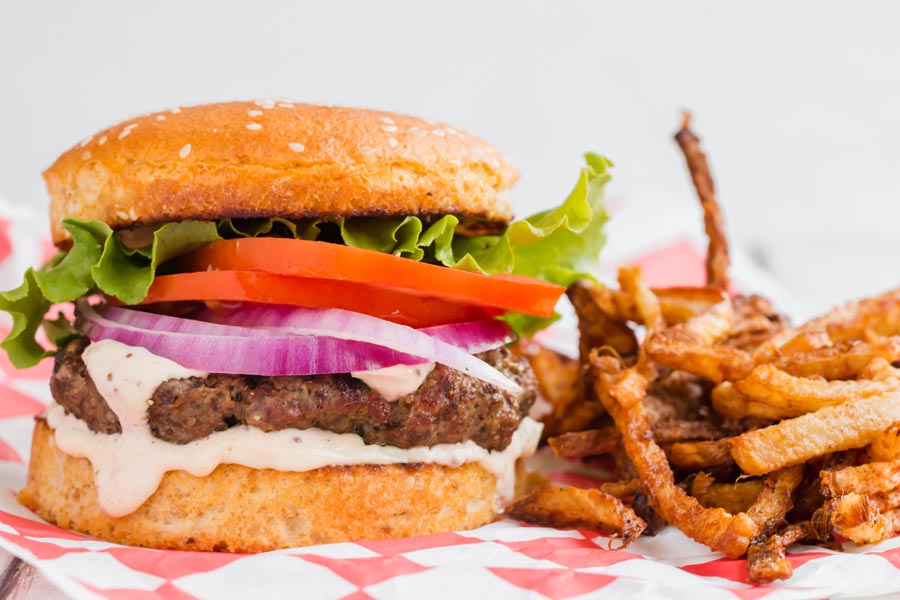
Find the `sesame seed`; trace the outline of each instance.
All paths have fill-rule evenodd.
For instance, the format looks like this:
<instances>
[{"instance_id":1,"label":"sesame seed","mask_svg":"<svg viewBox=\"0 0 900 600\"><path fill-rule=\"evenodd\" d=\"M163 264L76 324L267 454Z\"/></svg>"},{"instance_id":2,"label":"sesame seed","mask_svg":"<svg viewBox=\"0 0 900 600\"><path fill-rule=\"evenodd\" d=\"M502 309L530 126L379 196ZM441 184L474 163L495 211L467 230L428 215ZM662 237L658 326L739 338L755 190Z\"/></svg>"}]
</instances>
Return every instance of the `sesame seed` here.
<instances>
[{"instance_id":1,"label":"sesame seed","mask_svg":"<svg viewBox=\"0 0 900 600\"><path fill-rule=\"evenodd\" d=\"M264 113L260 110L258 110L252 109L254 110L248 110L247 112L248 116L253 117L257 117L262 115Z\"/></svg>"},{"instance_id":2,"label":"sesame seed","mask_svg":"<svg viewBox=\"0 0 900 600\"><path fill-rule=\"evenodd\" d=\"M172 115L173 114L177 114L181 112L181 108L179 107L175 107L170 111Z\"/></svg>"},{"instance_id":3,"label":"sesame seed","mask_svg":"<svg viewBox=\"0 0 900 600\"><path fill-rule=\"evenodd\" d=\"M137 216L135 211L133 207L129 209L129 217L133 220L137 220Z\"/></svg>"},{"instance_id":4,"label":"sesame seed","mask_svg":"<svg viewBox=\"0 0 900 600\"><path fill-rule=\"evenodd\" d=\"M409 132L415 132L419 130L419 127L417 126L413 126L408 129Z\"/></svg>"},{"instance_id":5,"label":"sesame seed","mask_svg":"<svg viewBox=\"0 0 900 600\"><path fill-rule=\"evenodd\" d=\"M445 137L445 135L446 135L444 131L440 129L436 129L431 132L436 136L441 137Z\"/></svg>"},{"instance_id":6,"label":"sesame seed","mask_svg":"<svg viewBox=\"0 0 900 600\"><path fill-rule=\"evenodd\" d=\"M413 133L419 137L426 137L428 134L428 132L423 130L417 130Z\"/></svg>"},{"instance_id":7,"label":"sesame seed","mask_svg":"<svg viewBox=\"0 0 900 600\"><path fill-rule=\"evenodd\" d=\"M394 125L395 123L393 119L389 117L385 116L379 118L384 123L388 124L389 125Z\"/></svg>"},{"instance_id":8,"label":"sesame seed","mask_svg":"<svg viewBox=\"0 0 900 600\"><path fill-rule=\"evenodd\" d=\"M278 102L277 106L285 108L294 108L294 104L293 104L289 102Z\"/></svg>"},{"instance_id":9,"label":"sesame seed","mask_svg":"<svg viewBox=\"0 0 900 600\"><path fill-rule=\"evenodd\" d=\"M382 130L386 132L394 132L398 130L398 127L394 125L384 125L383 127L382 125Z\"/></svg>"},{"instance_id":10,"label":"sesame seed","mask_svg":"<svg viewBox=\"0 0 900 600\"><path fill-rule=\"evenodd\" d=\"M128 128L124 128L118 137L119 140L123 139L130 134L132 130Z\"/></svg>"},{"instance_id":11,"label":"sesame seed","mask_svg":"<svg viewBox=\"0 0 900 600\"><path fill-rule=\"evenodd\" d=\"M129 218L128 214L122 211L118 210L115 213L118 218L125 220Z\"/></svg>"},{"instance_id":12,"label":"sesame seed","mask_svg":"<svg viewBox=\"0 0 900 600\"><path fill-rule=\"evenodd\" d=\"M394 148L398 146L398 140L392 137L388 139L388 143L390 147Z\"/></svg>"},{"instance_id":13,"label":"sesame seed","mask_svg":"<svg viewBox=\"0 0 900 600\"><path fill-rule=\"evenodd\" d=\"M305 150L305 148L303 144L296 142L291 142L287 145L292 151L297 152L301 152Z\"/></svg>"},{"instance_id":14,"label":"sesame seed","mask_svg":"<svg viewBox=\"0 0 900 600\"><path fill-rule=\"evenodd\" d=\"M253 103L262 108L267 109L271 109L275 107L275 102L271 100L257 100Z\"/></svg>"},{"instance_id":15,"label":"sesame seed","mask_svg":"<svg viewBox=\"0 0 900 600\"><path fill-rule=\"evenodd\" d=\"M98 139L98 145L104 145L108 139L106 135L104 135Z\"/></svg>"},{"instance_id":16,"label":"sesame seed","mask_svg":"<svg viewBox=\"0 0 900 600\"><path fill-rule=\"evenodd\" d=\"M165 121L166 119L167 118L163 115L159 115L155 117L157 121Z\"/></svg>"},{"instance_id":17,"label":"sesame seed","mask_svg":"<svg viewBox=\"0 0 900 600\"><path fill-rule=\"evenodd\" d=\"M85 146L93 139L93 136L89 136L81 141L79 144L79 148L83 148Z\"/></svg>"},{"instance_id":18,"label":"sesame seed","mask_svg":"<svg viewBox=\"0 0 900 600\"><path fill-rule=\"evenodd\" d=\"M245 126L249 130L258 130L262 128L262 127L263 126L258 123L250 123Z\"/></svg>"},{"instance_id":19,"label":"sesame seed","mask_svg":"<svg viewBox=\"0 0 900 600\"><path fill-rule=\"evenodd\" d=\"M89 151L84 151L81 156L82 160L87 160L91 158L91 152Z\"/></svg>"},{"instance_id":20,"label":"sesame seed","mask_svg":"<svg viewBox=\"0 0 900 600\"><path fill-rule=\"evenodd\" d=\"M183 146L178 153L180 158L186 158L191 152L192 147L190 143L188 143Z\"/></svg>"}]
</instances>

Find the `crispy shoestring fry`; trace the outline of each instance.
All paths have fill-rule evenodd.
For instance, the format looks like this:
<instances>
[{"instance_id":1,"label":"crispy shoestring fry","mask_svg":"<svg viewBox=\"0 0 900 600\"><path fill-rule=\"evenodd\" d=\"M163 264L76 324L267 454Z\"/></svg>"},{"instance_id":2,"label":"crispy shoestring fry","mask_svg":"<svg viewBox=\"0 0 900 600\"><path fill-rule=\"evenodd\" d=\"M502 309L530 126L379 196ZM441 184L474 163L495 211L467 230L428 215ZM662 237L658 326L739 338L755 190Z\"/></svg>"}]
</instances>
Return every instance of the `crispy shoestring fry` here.
<instances>
[{"instance_id":1,"label":"crispy shoestring fry","mask_svg":"<svg viewBox=\"0 0 900 600\"><path fill-rule=\"evenodd\" d=\"M577 458L606 454L610 454L620 446L621 437L615 427L605 427L607 428L570 432L548 439L548 443L556 455L560 457Z\"/></svg>"},{"instance_id":2,"label":"crispy shoestring fry","mask_svg":"<svg viewBox=\"0 0 900 600\"><path fill-rule=\"evenodd\" d=\"M853 400L841 405L828 407L760 429L749 431L732 439L732 456L745 473L752 475L760 475L828 453L862 447L876 440L884 431L888 424L900 421L900 392L894 392Z\"/></svg>"},{"instance_id":3,"label":"crispy shoestring fry","mask_svg":"<svg viewBox=\"0 0 900 600\"><path fill-rule=\"evenodd\" d=\"M900 381L900 369L893 366L889 360L880 357L872 359L859 374L859 379L874 381L889 381L896 382Z\"/></svg>"},{"instance_id":4,"label":"crispy shoestring fry","mask_svg":"<svg viewBox=\"0 0 900 600\"><path fill-rule=\"evenodd\" d=\"M803 465L795 465L770 474L765 480L761 491L755 502L747 511L748 516L753 520L761 534L765 535L783 523L786 515L793 507L795 494L803 478Z\"/></svg>"},{"instance_id":5,"label":"crispy shoestring fry","mask_svg":"<svg viewBox=\"0 0 900 600\"><path fill-rule=\"evenodd\" d=\"M733 385L737 391L750 401L761 403L780 409L779 414L785 417L791 417L813 412L823 407L842 404L852 399L870 397L900 390L900 380L886 381L831 381L817 380L790 375L770 364L757 366L747 378L738 381Z\"/></svg>"},{"instance_id":6,"label":"crispy shoestring fry","mask_svg":"<svg viewBox=\"0 0 900 600\"><path fill-rule=\"evenodd\" d=\"M683 470L694 471L725 465L733 464L728 438L712 441L675 442L664 448L667 457L672 466Z\"/></svg>"},{"instance_id":7,"label":"crispy shoestring fry","mask_svg":"<svg viewBox=\"0 0 900 600\"><path fill-rule=\"evenodd\" d=\"M699 472L691 482L690 493L705 507L716 507L725 509L729 513L734 514L745 512L754 504L763 488L765 480L757 478L744 480L733 483L716 483L714 478L703 472Z\"/></svg>"},{"instance_id":8,"label":"crispy shoestring fry","mask_svg":"<svg viewBox=\"0 0 900 600\"><path fill-rule=\"evenodd\" d=\"M627 546L646 528L646 523L636 515L632 509L624 505L618 498L595 489L584 489L547 484L538 488L513 504L507 513L513 518L547 526L564 528L579 527L589 528L622 540L622 548Z\"/></svg>"},{"instance_id":9,"label":"crispy shoestring fry","mask_svg":"<svg viewBox=\"0 0 900 600\"><path fill-rule=\"evenodd\" d=\"M829 496L836 496L853 493L872 495L886 493L900 486L900 460L875 462L855 466L851 466L835 471L824 471L820 474L824 493Z\"/></svg>"},{"instance_id":10,"label":"crispy shoestring fry","mask_svg":"<svg viewBox=\"0 0 900 600\"><path fill-rule=\"evenodd\" d=\"M649 335L642 348L647 357L668 367L685 371L707 378L716 383L726 380L734 380L748 375L754 367L753 356L749 353L739 349L715 344L727 336L734 323L734 314L731 302L726 296L703 313L685 322Z\"/></svg>"},{"instance_id":11,"label":"crispy shoestring fry","mask_svg":"<svg viewBox=\"0 0 900 600\"><path fill-rule=\"evenodd\" d=\"M811 537L810 524L805 522L785 526L781 531L763 540L756 541L748 548L748 569L750 582L761 584L767 584L779 579L787 579L793 574L793 567L786 557L786 549L795 543Z\"/></svg>"},{"instance_id":12,"label":"crispy shoestring fry","mask_svg":"<svg viewBox=\"0 0 900 600\"><path fill-rule=\"evenodd\" d=\"M772 339L767 346L767 350L776 352L780 349L786 348L796 340L805 336L821 336L823 331L831 343L837 343L859 339L863 339L868 335L873 333L883 336L894 336L900 334L900 289L879 296L848 303L795 329L786 331Z\"/></svg>"},{"instance_id":13,"label":"crispy shoestring fry","mask_svg":"<svg viewBox=\"0 0 900 600\"><path fill-rule=\"evenodd\" d=\"M621 437L615 427L609 427L565 433L547 440L554 453L559 457L576 458L608 454L620 447ZM664 444L672 444L677 442L718 440L725 437L725 433L706 422L694 421L667 420L656 423L652 426L655 441ZM725 453L730 452L726 446Z\"/></svg>"},{"instance_id":14,"label":"crispy shoestring fry","mask_svg":"<svg viewBox=\"0 0 900 600\"><path fill-rule=\"evenodd\" d=\"M700 141L689 128L691 117L686 111L683 115L682 127L674 137L684 155L704 213L705 228L710 243L706 262L707 274L707 285L721 289L727 289L729 285L728 271L729 265L728 243L725 234L721 210L715 197L714 184L706 157L700 148Z\"/></svg>"},{"instance_id":15,"label":"crispy shoestring fry","mask_svg":"<svg viewBox=\"0 0 900 600\"><path fill-rule=\"evenodd\" d=\"M811 350L800 353L786 353L774 359L773 366L795 376L804 377L821 376L828 380L848 379L860 375L872 361L879 358L884 360L886 364L900 360L900 336L890 336L871 342L848 343Z\"/></svg>"},{"instance_id":16,"label":"crispy shoestring fry","mask_svg":"<svg viewBox=\"0 0 900 600\"><path fill-rule=\"evenodd\" d=\"M604 482L599 486L600 491L624 500L631 500L636 495L642 492L643 488L639 479L631 479L627 480Z\"/></svg>"},{"instance_id":17,"label":"crispy shoestring fry","mask_svg":"<svg viewBox=\"0 0 900 600\"><path fill-rule=\"evenodd\" d=\"M867 456L870 461L892 461L900 458L900 425L894 424L881 435L867 448L866 452Z\"/></svg>"},{"instance_id":18,"label":"crispy shoestring fry","mask_svg":"<svg viewBox=\"0 0 900 600\"><path fill-rule=\"evenodd\" d=\"M664 329L666 325L662 315L659 301L656 296L645 283L641 275L640 267L624 267L619 270L619 283L623 291L633 297L642 322L650 332Z\"/></svg>"},{"instance_id":19,"label":"crispy shoestring fry","mask_svg":"<svg viewBox=\"0 0 900 600\"><path fill-rule=\"evenodd\" d=\"M754 522L746 514L733 516L721 509L703 508L697 500L675 485L674 478L663 451L653 440L649 422L644 414L641 402L633 399L646 393L648 379L633 367L622 372L620 363L611 357L599 357L596 353L592 356L591 367L595 390L623 436L624 449L644 484L650 504L663 518L675 525L691 538L731 557L743 556L756 530Z\"/></svg>"},{"instance_id":20,"label":"crispy shoestring fry","mask_svg":"<svg viewBox=\"0 0 900 600\"><path fill-rule=\"evenodd\" d=\"M835 532L857 544L877 543L885 539L889 532L886 527L882 516L869 500L867 496L853 492L830 500L826 506Z\"/></svg>"},{"instance_id":21,"label":"crispy shoestring fry","mask_svg":"<svg viewBox=\"0 0 900 600\"><path fill-rule=\"evenodd\" d=\"M793 416L784 408L752 401L738 391L732 382L722 382L714 387L711 396L712 406L717 413L730 417L740 419L748 417L754 417L772 420L777 420Z\"/></svg>"}]
</instances>

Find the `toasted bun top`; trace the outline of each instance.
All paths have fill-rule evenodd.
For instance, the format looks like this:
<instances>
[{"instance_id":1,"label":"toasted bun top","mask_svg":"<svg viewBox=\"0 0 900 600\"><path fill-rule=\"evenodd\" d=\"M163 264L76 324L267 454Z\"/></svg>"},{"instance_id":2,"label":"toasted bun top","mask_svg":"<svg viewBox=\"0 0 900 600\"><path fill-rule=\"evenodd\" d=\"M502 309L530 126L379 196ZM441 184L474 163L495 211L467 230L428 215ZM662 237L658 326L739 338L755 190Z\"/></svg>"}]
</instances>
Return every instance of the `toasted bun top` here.
<instances>
[{"instance_id":1,"label":"toasted bun top","mask_svg":"<svg viewBox=\"0 0 900 600\"><path fill-rule=\"evenodd\" d=\"M513 165L489 144L461 130L419 118L371 110L268 101L221 103L179 108L134 118L106 129L64 153L44 174L51 198L50 215L54 242L65 244L70 237L60 224L64 217L102 220L115 229L179 220L254 217L398 216L455 214L472 228L495 229L512 219L507 191L519 176Z\"/></svg>"}]
</instances>

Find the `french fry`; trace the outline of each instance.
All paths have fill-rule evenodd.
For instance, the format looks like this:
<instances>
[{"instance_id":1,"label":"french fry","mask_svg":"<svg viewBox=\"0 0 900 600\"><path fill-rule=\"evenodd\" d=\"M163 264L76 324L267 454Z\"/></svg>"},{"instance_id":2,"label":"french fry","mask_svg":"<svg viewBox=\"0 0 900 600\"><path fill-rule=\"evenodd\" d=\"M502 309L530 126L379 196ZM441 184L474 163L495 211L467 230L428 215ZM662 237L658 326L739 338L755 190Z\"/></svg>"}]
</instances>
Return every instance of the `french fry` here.
<instances>
[{"instance_id":1,"label":"french fry","mask_svg":"<svg viewBox=\"0 0 900 600\"><path fill-rule=\"evenodd\" d=\"M654 288L653 292L658 298L662 315L667 324L674 325L684 322L706 311L715 304L721 301L721 290L713 287L672 287L670 288Z\"/></svg>"},{"instance_id":2,"label":"french fry","mask_svg":"<svg viewBox=\"0 0 900 600\"><path fill-rule=\"evenodd\" d=\"M804 539L811 537L810 527L808 521L795 524L788 525L778 532L763 540L755 541L748 549L748 567L749 579L752 583L761 584L768 584L780 579L788 579L793 573L792 564L786 559L786 548Z\"/></svg>"},{"instance_id":3,"label":"french fry","mask_svg":"<svg viewBox=\"0 0 900 600\"><path fill-rule=\"evenodd\" d=\"M554 435L559 432L561 423L573 408L573 404L579 401L579 393L582 385L580 364L575 360L533 342L519 344L517 349L528 361L536 377L540 394L552 406L553 412L545 423L545 435Z\"/></svg>"},{"instance_id":4,"label":"french fry","mask_svg":"<svg viewBox=\"0 0 900 600\"><path fill-rule=\"evenodd\" d=\"M811 350L800 353L786 353L774 359L772 365L794 376L803 377L821 376L829 380L847 379L857 377L875 359L883 359L889 363L900 360L900 336L891 336L872 342L855 342Z\"/></svg>"},{"instance_id":5,"label":"french fry","mask_svg":"<svg viewBox=\"0 0 900 600\"><path fill-rule=\"evenodd\" d=\"M731 439L731 453L736 462L744 472L750 475L762 475L784 467L800 463L820 455L865 446L878 438L890 424L900 421L900 392L892 392L851 401L838 406L825 407L817 411L763 428L746 432Z\"/></svg>"},{"instance_id":6,"label":"french fry","mask_svg":"<svg viewBox=\"0 0 900 600\"><path fill-rule=\"evenodd\" d=\"M540 487L513 504L507 512L510 517L528 522L551 527L568 528L579 527L588 528L621 539L623 548L627 546L646 528L646 523L616 497L594 489L583 489L571 487L563 487L549 484Z\"/></svg>"},{"instance_id":7,"label":"french fry","mask_svg":"<svg viewBox=\"0 0 900 600\"><path fill-rule=\"evenodd\" d=\"M659 301L656 296L644 282L639 267L624 267L619 269L618 279L622 290L632 296L642 323L651 331L660 331L667 325L662 315Z\"/></svg>"},{"instance_id":8,"label":"french fry","mask_svg":"<svg viewBox=\"0 0 900 600\"><path fill-rule=\"evenodd\" d=\"M708 285L722 289L727 289L729 284L728 274L729 262L728 246L720 207L716 201L714 185L706 157L700 148L700 141L689 128L691 117L686 111L683 115L682 127L674 137L685 157L695 188L700 199L704 214L705 227L709 242L706 264Z\"/></svg>"},{"instance_id":9,"label":"french fry","mask_svg":"<svg viewBox=\"0 0 900 600\"><path fill-rule=\"evenodd\" d=\"M615 427L604 427L606 428L570 432L547 439L557 457L578 458L612 453L620 445L621 437ZM714 440L724 437L724 433L719 429L706 422L673 420L657 422L652 427L654 438L661 444L699 440ZM726 446L725 453L729 452ZM683 450L689 451L690 447Z\"/></svg>"},{"instance_id":10,"label":"french fry","mask_svg":"<svg viewBox=\"0 0 900 600\"><path fill-rule=\"evenodd\" d=\"M685 322L650 335L644 343L644 351L649 358L671 368L685 371L704 377L716 383L726 380L740 379L751 372L754 364L752 355L745 351L715 344L725 338L733 325L734 314L730 300L726 298L704 313Z\"/></svg>"},{"instance_id":11,"label":"french fry","mask_svg":"<svg viewBox=\"0 0 900 600\"><path fill-rule=\"evenodd\" d=\"M885 539L888 533L883 517L865 495L852 492L829 501L827 509L830 515L835 532L857 544L877 543Z\"/></svg>"},{"instance_id":12,"label":"french fry","mask_svg":"<svg viewBox=\"0 0 900 600\"><path fill-rule=\"evenodd\" d=\"M579 281L568 288L567 295L575 310L578 317L580 339L579 343L580 349L581 363L586 365L591 349L602 347L609 347L620 356L629 356L635 354L638 349L638 343L633 330L623 321L616 319L614 315L609 315L594 301L590 289L594 285L588 282Z\"/></svg>"},{"instance_id":13,"label":"french fry","mask_svg":"<svg viewBox=\"0 0 900 600\"><path fill-rule=\"evenodd\" d=\"M770 364L765 364L756 367L748 377L734 383L734 387L739 393L750 401L767 405L777 409L777 414L787 417L793 417L816 411L822 407L839 405L851 400L900 391L900 381L824 381L792 376Z\"/></svg>"},{"instance_id":14,"label":"french fry","mask_svg":"<svg viewBox=\"0 0 900 600\"><path fill-rule=\"evenodd\" d=\"M758 497L746 512L757 526L760 534L765 535L784 522L785 517L794 505L795 494L803 478L803 465L795 465L775 472L766 477Z\"/></svg>"},{"instance_id":15,"label":"french fry","mask_svg":"<svg viewBox=\"0 0 900 600\"><path fill-rule=\"evenodd\" d=\"M548 443L558 457L578 458L612 453L620 444L621 437L615 427L605 427L607 428L580 431L576 432L570 432L548 439Z\"/></svg>"},{"instance_id":16,"label":"french fry","mask_svg":"<svg viewBox=\"0 0 900 600\"><path fill-rule=\"evenodd\" d=\"M752 401L738 391L732 382L724 381L714 387L711 395L712 405L715 411L722 415L738 419L752 417L773 420L778 420L791 416L779 407Z\"/></svg>"},{"instance_id":17,"label":"french fry","mask_svg":"<svg viewBox=\"0 0 900 600\"><path fill-rule=\"evenodd\" d=\"M728 439L720 439L722 440L708 441L677 442L664 447L668 459L672 466L682 470L695 471L726 465L733 464Z\"/></svg>"},{"instance_id":18,"label":"french fry","mask_svg":"<svg viewBox=\"0 0 900 600\"><path fill-rule=\"evenodd\" d=\"M655 441L662 444L668 443L699 440L716 440L727 436L726 432L706 421L671 420L654 423L652 428Z\"/></svg>"},{"instance_id":19,"label":"french fry","mask_svg":"<svg viewBox=\"0 0 900 600\"><path fill-rule=\"evenodd\" d=\"M878 357L871 360L859 374L860 379L875 381L891 381L896 382L900 377L900 370L892 365L888 360L881 357Z\"/></svg>"},{"instance_id":20,"label":"french fry","mask_svg":"<svg viewBox=\"0 0 900 600\"><path fill-rule=\"evenodd\" d=\"M900 487L898 487L883 493L871 495L868 495L869 500L875 509L882 513L900 507Z\"/></svg>"},{"instance_id":21,"label":"french fry","mask_svg":"<svg viewBox=\"0 0 900 600\"><path fill-rule=\"evenodd\" d=\"M757 295L738 295L733 300L735 319L734 324L723 344L735 348L748 351L753 351L785 329L789 323L788 319L775 311L771 303L766 299Z\"/></svg>"},{"instance_id":22,"label":"french fry","mask_svg":"<svg viewBox=\"0 0 900 600\"><path fill-rule=\"evenodd\" d=\"M628 501L632 500L634 496L642 492L642 485L639 479L627 479L629 480L612 481L602 483L599 488L600 491L611 495L622 500Z\"/></svg>"},{"instance_id":23,"label":"french fry","mask_svg":"<svg viewBox=\"0 0 900 600\"><path fill-rule=\"evenodd\" d=\"M835 344L847 341L863 339L872 333L883 336L894 336L900 334L900 288L878 296L848 303L806 323L802 326L778 336L771 341L774 347L786 348L798 338L805 336L821 336L820 332L825 332L831 342Z\"/></svg>"},{"instance_id":24,"label":"french fry","mask_svg":"<svg viewBox=\"0 0 900 600\"><path fill-rule=\"evenodd\" d=\"M820 475L824 492L827 496L837 496L852 493L871 495L885 493L890 491L900 486L900 460L876 462L853 466L834 471L823 471Z\"/></svg>"},{"instance_id":25,"label":"french fry","mask_svg":"<svg viewBox=\"0 0 900 600\"><path fill-rule=\"evenodd\" d=\"M675 484L674 477L661 448L653 441L649 423L643 412L642 402L633 400L634 395L641 396L647 391L648 379L633 368L623 371L620 362L612 357L600 357L596 353L592 355L591 372L595 391L623 435L623 445L642 481L651 507L670 523L676 526L691 538L731 557L738 557L744 554L756 530L752 520L744 514L732 515L721 509L702 507L696 499L689 496Z\"/></svg>"},{"instance_id":26,"label":"french fry","mask_svg":"<svg viewBox=\"0 0 900 600\"><path fill-rule=\"evenodd\" d=\"M900 459L900 424L894 424L872 442L866 450L866 454L870 462L889 461Z\"/></svg>"},{"instance_id":27,"label":"french fry","mask_svg":"<svg viewBox=\"0 0 900 600\"><path fill-rule=\"evenodd\" d=\"M763 488L764 480L759 478L743 480L733 483L716 483L715 479L705 473L701 472L691 481L690 494L698 499L701 505L705 507L716 507L721 508L732 514L746 512L755 502Z\"/></svg>"}]
</instances>

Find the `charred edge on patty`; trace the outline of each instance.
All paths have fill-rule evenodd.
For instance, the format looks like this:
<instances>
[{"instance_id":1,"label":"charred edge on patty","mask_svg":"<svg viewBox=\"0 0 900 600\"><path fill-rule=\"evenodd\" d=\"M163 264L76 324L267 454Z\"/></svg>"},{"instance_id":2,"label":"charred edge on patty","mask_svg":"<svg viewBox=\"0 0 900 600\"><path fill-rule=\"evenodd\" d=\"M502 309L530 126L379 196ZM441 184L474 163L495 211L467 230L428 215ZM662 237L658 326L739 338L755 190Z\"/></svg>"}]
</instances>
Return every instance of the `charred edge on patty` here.
<instances>
[{"instance_id":1,"label":"charred edge on patty","mask_svg":"<svg viewBox=\"0 0 900 600\"><path fill-rule=\"evenodd\" d=\"M272 377L212 374L205 378L174 379L162 383L153 394L148 411L149 425L153 436L168 442L184 444L234 426L247 425L266 431L318 428L338 433L356 433L368 444L388 445L404 448L471 441L489 450L503 450L508 446L521 421L528 413L536 397L536 380L526 361L503 347L476 355L518 383L522 390L517 394L502 391L489 384L442 365L437 365L416 392L389 402L361 381L346 374L332 375ZM53 398L69 413L85 422L92 431L109 434L121 432L119 420L96 389L81 356L89 341L82 339L72 342L57 352L50 385Z\"/></svg>"}]
</instances>

